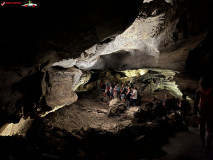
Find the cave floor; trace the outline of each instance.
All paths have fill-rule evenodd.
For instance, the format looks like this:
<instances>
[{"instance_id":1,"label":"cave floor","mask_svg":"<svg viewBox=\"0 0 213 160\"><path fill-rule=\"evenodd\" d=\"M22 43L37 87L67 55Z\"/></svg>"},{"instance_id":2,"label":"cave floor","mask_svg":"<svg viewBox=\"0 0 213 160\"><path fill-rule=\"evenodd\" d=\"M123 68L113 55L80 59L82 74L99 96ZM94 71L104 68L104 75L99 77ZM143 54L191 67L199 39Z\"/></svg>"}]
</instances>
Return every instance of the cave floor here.
<instances>
[{"instance_id":1,"label":"cave floor","mask_svg":"<svg viewBox=\"0 0 213 160\"><path fill-rule=\"evenodd\" d=\"M77 153L73 153L71 148L65 148L61 147L59 143L55 144L48 140L49 145L45 146L49 150L40 148L37 146L32 145L32 143L26 142L26 140L20 137L0 137L1 147L0 146L1 152L1 160L19 160L40 159L44 160L65 159L69 159L71 156L71 159L77 159L81 160L88 159L114 159L111 157L115 157L119 159L126 160L130 160L134 159L141 160L213 160L213 155L211 151L211 155L207 157L202 150L200 141L199 136L198 128L189 127L189 131L183 131L179 132L172 137L169 138L168 142L162 145L161 149L166 153L162 156L157 157L153 158L146 158L142 156L131 157L131 154L124 154L124 156L120 155L120 156L116 155L119 149L114 152L115 156L110 157L106 151L103 151L99 153L94 154L94 151L89 151L96 156L90 158L84 158L85 154L83 149L77 145L76 145L78 149ZM57 150L63 150L64 157L52 150L52 146L58 146ZM74 144L79 142L71 138L70 141L72 141ZM78 154L78 158L72 156L72 154Z\"/></svg>"},{"instance_id":2,"label":"cave floor","mask_svg":"<svg viewBox=\"0 0 213 160\"><path fill-rule=\"evenodd\" d=\"M90 131L98 140L91 140L89 137L88 143L94 143L94 145L86 144L87 147L92 147L91 151L93 156L89 156L88 160L89 159L138 159L143 160L147 159L164 160L208 160L213 159L211 155L207 157L204 153L201 147L200 141L199 132L198 128L188 126L188 130L178 131L173 134L166 135L165 137L163 136L164 132L158 134L161 136L147 138L154 138L151 141L146 139L143 142L143 135L137 134L140 132L134 131L134 136L128 133L122 134L122 138L118 137L111 137L111 133L117 133L117 131L128 126L131 126L132 122L132 114L137 111L138 107L131 107L130 110L113 117L107 117L107 111L109 108L109 104L104 102L100 100L102 96L99 94L80 94L79 100L75 103L65 109L58 112L53 121L51 121L51 115L48 119L47 124L53 127L57 127L62 128L70 132L75 133L75 131L80 130L81 134L90 128L96 129L96 131ZM163 99L165 94L169 92L163 91L159 92L154 94L155 95L146 94L142 96L142 106L146 103L151 102L155 96L159 100ZM108 136L99 138L100 133L108 135ZM69 120L72 124L66 125ZM81 108L81 112L79 112L79 107ZM86 151L82 151L84 156L85 152ZM58 118L62 116L62 114L64 118ZM124 141L128 137L129 140ZM100 146L102 145L106 145L106 147ZM99 143L102 141L104 144ZM78 123L72 123L77 121ZM130 142L134 140L134 143ZM78 132L76 135L80 133ZM111 143L110 145L107 143Z\"/></svg>"},{"instance_id":3,"label":"cave floor","mask_svg":"<svg viewBox=\"0 0 213 160\"><path fill-rule=\"evenodd\" d=\"M79 94L79 98L78 101L55 112L48 115L44 118L45 123L49 126L58 128L63 129L74 134L79 131L85 131L91 128L94 129L115 133L123 127L125 127L131 124L131 120L129 119L125 113L120 113L119 116L108 117L107 114L109 107L109 103L104 103L106 102L101 101L102 95L97 93L93 92L93 94ZM134 109L132 108L131 110L137 110L136 106Z\"/></svg>"},{"instance_id":4,"label":"cave floor","mask_svg":"<svg viewBox=\"0 0 213 160\"><path fill-rule=\"evenodd\" d=\"M190 160L209 160L213 159L212 153L207 157L202 150L200 140L198 128L189 126L187 130L179 130L171 131L171 129L161 124L153 122L149 122L141 124L133 124L132 114L137 111L137 107L131 107L130 110L112 117L107 117L107 112L109 108L109 104L101 101L101 96L97 94L79 94L79 100L73 104L60 109L56 112L52 113L41 119L35 121L26 138L18 136L6 137L0 137L2 156L3 159L13 160L38 159L47 160L60 159L93 160L121 160ZM153 100L153 96L147 95L143 95L142 105ZM159 99L163 98L165 92L161 92L154 95Z\"/></svg>"},{"instance_id":5,"label":"cave floor","mask_svg":"<svg viewBox=\"0 0 213 160\"><path fill-rule=\"evenodd\" d=\"M183 131L179 132L169 139L168 143L162 146L162 150L168 153L167 154L167 155L161 158L158 159L160 160L212 160L213 158L213 151L211 151L209 155L206 155L202 149L201 147L201 143L199 134L199 130L198 127L193 127L189 126L188 129L188 131Z\"/></svg>"}]
</instances>

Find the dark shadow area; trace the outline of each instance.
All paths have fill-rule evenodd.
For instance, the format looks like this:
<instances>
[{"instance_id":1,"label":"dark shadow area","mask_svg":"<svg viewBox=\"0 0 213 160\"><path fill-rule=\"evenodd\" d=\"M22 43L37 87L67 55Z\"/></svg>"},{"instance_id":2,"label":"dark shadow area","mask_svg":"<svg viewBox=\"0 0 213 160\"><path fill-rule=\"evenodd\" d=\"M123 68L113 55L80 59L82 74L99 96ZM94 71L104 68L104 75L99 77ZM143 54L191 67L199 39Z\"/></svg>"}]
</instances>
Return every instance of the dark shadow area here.
<instances>
[{"instance_id":1,"label":"dark shadow area","mask_svg":"<svg viewBox=\"0 0 213 160\"><path fill-rule=\"evenodd\" d=\"M37 55L49 50L55 50L59 52L72 52L70 57L79 56L81 52L98 42L103 41L96 35L95 31L100 25L103 26L120 18L120 23L117 25L113 25L114 29L109 31L104 38L117 32L121 32L133 22L138 13L138 6L141 2L137 0L131 1L123 1L119 0L115 1L111 0L106 1L90 0L84 0L80 1L62 1L58 2L48 1L33 1L38 4L38 7L34 8L16 7L19 5L9 5L1 6L0 12L3 16L1 20L2 24L0 27L1 39L0 37L1 52L4 53L4 57L1 56L0 66L31 66L37 61L36 57ZM66 46L72 42L75 45L82 44L80 48L74 48L79 46L74 46L69 49Z\"/></svg>"},{"instance_id":2,"label":"dark shadow area","mask_svg":"<svg viewBox=\"0 0 213 160\"><path fill-rule=\"evenodd\" d=\"M213 65L212 60L213 62L213 58L212 49L211 51L212 45L211 41L213 34L213 30L212 30L208 32L206 37L196 49L191 51L188 56L187 60L186 61L186 65L185 67L188 74L197 75L199 76L212 75L213 71L212 72Z\"/></svg>"}]
</instances>

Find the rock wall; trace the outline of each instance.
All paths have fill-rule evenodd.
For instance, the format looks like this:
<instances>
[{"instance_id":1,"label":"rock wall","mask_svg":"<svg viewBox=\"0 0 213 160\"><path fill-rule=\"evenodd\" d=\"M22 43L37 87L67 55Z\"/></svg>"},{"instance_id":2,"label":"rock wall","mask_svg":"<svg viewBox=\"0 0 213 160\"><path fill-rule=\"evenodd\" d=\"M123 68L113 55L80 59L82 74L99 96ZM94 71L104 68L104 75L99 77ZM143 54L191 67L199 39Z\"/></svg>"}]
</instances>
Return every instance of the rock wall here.
<instances>
[{"instance_id":1,"label":"rock wall","mask_svg":"<svg viewBox=\"0 0 213 160\"><path fill-rule=\"evenodd\" d=\"M45 81L47 83L42 83L43 93L44 96L45 94L45 101L47 105L53 109L58 106L63 106L68 105L76 101L77 99L78 98L76 93L72 91L73 85L73 74L72 72L62 71L58 71L50 70L46 72Z\"/></svg>"}]
</instances>

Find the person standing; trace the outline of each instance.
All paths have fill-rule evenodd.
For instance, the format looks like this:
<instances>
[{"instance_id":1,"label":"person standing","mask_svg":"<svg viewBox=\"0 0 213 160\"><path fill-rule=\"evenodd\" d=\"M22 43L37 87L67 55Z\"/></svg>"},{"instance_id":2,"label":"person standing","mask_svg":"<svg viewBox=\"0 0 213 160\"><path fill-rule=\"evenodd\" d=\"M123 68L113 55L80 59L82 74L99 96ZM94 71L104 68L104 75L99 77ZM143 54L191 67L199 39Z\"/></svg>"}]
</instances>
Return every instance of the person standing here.
<instances>
[{"instance_id":1,"label":"person standing","mask_svg":"<svg viewBox=\"0 0 213 160\"><path fill-rule=\"evenodd\" d=\"M118 84L117 85L117 97L120 97L120 88Z\"/></svg>"},{"instance_id":2,"label":"person standing","mask_svg":"<svg viewBox=\"0 0 213 160\"><path fill-rule=\"evenodd\" d=\"M132 88L128 87L126 95L126 99L125 100L127 109L131 108L130 107L130 101L131 93L131 89Z\"/></svg>"},{"instance_id":3,"label":"person standing","mask_svg":"<svg viewBox=\"0 0 213 160\"><path fill-rule=\"evenodd\" d=\"M121 99L124 104L125 101L126 89L124 85L125 84L122 84L121 91Z\"/></svg>"},{"instance_id":4,"label":"person standing","mask_svg":"<svg viewBox=\"0 0 213 160\"><path fill-rule=\"evenodd\" d=\"M165 94L164 97L163 101L163 105L167 113L171 110L172 102L171 104L171 99L169 95L170 94Z\"/></svg>"},{"instance_id":5,"label":"person standing","mask_svg":"<svg viewBox=\"0 0 213 160\"><path fill-rule=\"evenodd\" d=\"M211 79L206 77L202 77L199 82L199 87L196 92L195 96L194 109L194 114L195 118L199 120L199 127L202 146L206 154L207 152L207 155L210 151L211 142L213 130L213 85Z\"/></svg>"},{"instance_id":6,"label":"person standing","mask_svg":"<svg viewBox=\"0 0 213 160\"><path fill-rule=\"evenodd\" d=\"M103 96L107 95L105 93L106 86L106 82L104 82L101 87L102 88L102 92Z\"/></svg>"},{"instance_id":7,"label":"person standing","mask_svg":"<svg viewBox=\"0 0 213 160\"><path fill-rule=\"evenodd\" d=\"M99 92L102 93L103 91L102 92L102 87L103 83L101 79L99 86L99 90L100 88Z\"/></svg>"},{"instance_id":8,"label":"person standing","mask_svg":"<svg viewBox=\"0 0 213 160\"><path fill-rule=\"evenodd\" d=\"M188 121L187 116L188 113L190 109L190 104L188 100L187 101L186 96L184 93L182 96L183 99L179 102L180 112L183 117L183 120L184 118L185 122Z\"/></svg>"},{"instance_id":9,"label":"person standing","mask_svg":"<svg viewBox=\"0 0 213 160\"><path fill-rule=\"evenodd\" d=\"M132 97L132 103L131 103L134 107L136 105L137 97L137 89L134 85L132 94L131 99Z\"/></svg>"},{"instance_id":10,"label":"person standing","mask_svg":"<svg viewBox=\"0 0 213 160\"><path fill-rule=\"evenodd\" d=\"M113 90L113 97L116 98L118 97L118 93L117 86L116 84Z\"/></svg>"},{"instance_id":11,"label":"person standing","mask_svg":"<svg viewBox=\"0 0 213 160\"><path fill-rule=\"evenodd\" d=\"M116 85L116 82L113 82L112 85L113 90Z\"/></svg>"},{"instance_id":12,"label":"person standing","mask_svg":"<svg viewBox=\"0 0 213 160\"><path fill-rule=\"evenodd\" d=\"M109 87L110 99L113 99L113 87L110 85Z\"/></svg>"}]
</instances>

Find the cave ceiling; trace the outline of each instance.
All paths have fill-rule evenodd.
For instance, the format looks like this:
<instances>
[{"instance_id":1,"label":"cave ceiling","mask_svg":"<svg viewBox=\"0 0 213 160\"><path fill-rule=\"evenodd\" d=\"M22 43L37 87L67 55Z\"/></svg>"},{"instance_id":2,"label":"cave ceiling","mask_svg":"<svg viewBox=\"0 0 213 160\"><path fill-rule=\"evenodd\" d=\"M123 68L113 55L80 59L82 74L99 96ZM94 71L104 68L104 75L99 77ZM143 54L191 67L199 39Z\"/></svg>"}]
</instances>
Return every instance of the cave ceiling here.
<instances>
[{"instance_id":1,"label":"cave ceiling","mask_svg":"<svg viewBox=\"0 0 213 160\"><path fill-rule=\"evenodd\" d=\"M138 1L140 0L128 1L107 1L85 0L81 2L63 4L45 3L41 4L41 7L34 10L9 9L5 8L1 11L6 15L2 18L3 26L2 24L1 48L4 54L4 58L1 58L1 66L31 66L40 65L47 63L53 66L59 66L69 68L75 65L81 69L100 69L114 67L117 69L143 68L148 67L163 68L184 71L188 54L201 44L211 27L211 8L207 6L213 2L208 0L204 2L187 0L187 1L166 0ZM109 64L109 59L116 59L121 57L119 65L113 64ZM26 14L30 15L30 19L23 18Z\"/></svg>"},{"instance_id":2,"label":"cave ceiling","mask_svg":"<svg viewBox=\"0 0 213 160\"><path fill-rule=\"evenodd\" d=\"M191 13L193 9L187 8L188 3L168 1L144 1L139 10L138 13L133 22L130 22L128 27L121 33L113 34L106 37L101 41L83 51L79 57L75 58L69 58L55 63L51 66L60 66L66 68L76 66L81 69L85 70L96 69L113 68L121 70L130 69L151 67L169 69L181 71L185 71L185 63L188 57L189 52L195 49L204 39L208 32L207 28L199 26L192 18L191 16L196 16ZM201 20L201 24L206 25L204 20ZM179 9L183 4L183 8ZM193 27L191 23L195 23Z\"/></svg>"}]
</instances>

